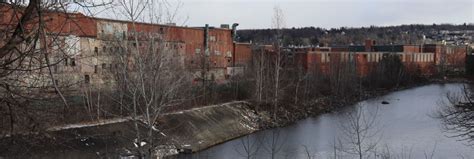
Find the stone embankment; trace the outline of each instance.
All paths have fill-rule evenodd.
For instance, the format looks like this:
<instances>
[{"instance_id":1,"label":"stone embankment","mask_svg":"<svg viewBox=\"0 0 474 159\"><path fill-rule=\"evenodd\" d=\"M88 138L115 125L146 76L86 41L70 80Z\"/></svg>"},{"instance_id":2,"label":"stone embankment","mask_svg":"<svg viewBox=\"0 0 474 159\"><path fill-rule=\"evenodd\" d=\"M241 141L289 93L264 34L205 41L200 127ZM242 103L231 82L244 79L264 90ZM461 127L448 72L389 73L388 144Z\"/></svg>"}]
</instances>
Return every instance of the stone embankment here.
<instances>
[{"instance_id":1,"label":"stone embankment","mask_svg":"<svg viewBox=\"0 0 474 159\"><path fill-rule=\"evenodd\" d=\"M260 127L260 123L269 119L264 116L256 114L250 107L249 103L245 102L232 102L219 105L210 106L172 113L167 114L159 119L159 123L158 128L167 139L165 144L169 144L176 145L178 148L189 149L193 151L198 151L229 140L258 131Z\"/></svg>"}]
</instances>

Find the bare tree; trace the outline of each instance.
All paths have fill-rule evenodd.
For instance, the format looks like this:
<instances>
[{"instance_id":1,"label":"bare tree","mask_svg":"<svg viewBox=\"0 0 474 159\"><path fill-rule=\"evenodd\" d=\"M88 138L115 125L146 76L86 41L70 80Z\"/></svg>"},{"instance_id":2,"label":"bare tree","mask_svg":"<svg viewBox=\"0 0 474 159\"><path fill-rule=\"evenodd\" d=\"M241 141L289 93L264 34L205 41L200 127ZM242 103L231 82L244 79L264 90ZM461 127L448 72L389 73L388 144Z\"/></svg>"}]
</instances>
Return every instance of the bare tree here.
<instances>
[{"instance_id":1,"label":"bare tree","mask_svg":"<svg viewBox=\"0 0 474 159\"><path fill-rule=\"evenodd\" d=\"M474 145L474 95L472 86L468 85L464 85L461 93L447 93L447 102L440 103L440 109L436 112L435 117L441 119L443 126L446 131L455 134L451 136L467 142L467 145L472 146Z\"/></svg>"},{"instance_id":2,"label":"bare tree","mask_svg":"<svg viewBox=\"0 0 474 159\"><path fill-rule=\"evenodd\" d=\"M0 112L3 112L3 108L4 104L8 107L10 119L11 129L10 133L14 133L13 129L16 123L19 131L26 131L23 129L31 129L27 131L39 131L48 123L62 122L58 118L67 116L68 109L70 108L70 102L66 99L71 94L64 94L63 91L76 85L81 81L73 80L73 76L68 76L60 73L65 69L59 66L63 63L74 62L75 54L70 43L70 37L74 37L74 35L63 35L72 33L65 31L66 26L80 28L74 18L69 16L68 11L68 5L77 4L82 7L87 8L95 7L96 4L91 4L75 2L61 3L63 2L48 2L37 0L32 0L28 1L14 1L9 4L1 4L0 14L7 16L0 23L0 92ZM57 103L62 103L62 113L55 114L57 108L52 109L46 109L37 105L49 105L54 106L61 105ZM60 17L61 23L56 19L52 19L50 15L65 15ZM54 114L55 118L52 120L44 117L48 114ZM47 122L39 122L39 120L51 120ZM34 107L37 111L29 111ZM34 129L25 128L26 127L34 127ZM15 111L23 113L18 114Z\"/></svg>"},{"instance_id":3,"label":"bare tree","mask_svg":"<svg viewBox=\"0 0 474 159\"><path fill-rule=\"evenodd\" d=\"M273 45L275 53L274 62L274 76L273 81L274 79L273 98L273 107L274 105L273 112L274 110L273 116L273 120L276 121L277 117L278 108L278 104L280 96L280 83L284 57L282 50L283 29L285 26L285 18L283 12L283 11L279 6L275 6L274 9L274 13L272 21L272 27L276 30L275 39Z\"/></svg>"},{"instance_id":4,"label":"bare tree","mask_svg":"<svg viewBox=\"0 0 474 159\"><path fill-rule=\"evenodd\" d=\"M365 155L366 156L370 154L367 153L374 151L378 143L380 130L377 127L377 116L378 108L372 112L362 105L357 105L354 109L349 112L345 113L345 117L340 126L340 130L341 134L338 138L338 149L349 154L357 155L359 159L363 159Z\"/></svg>"},{"instance_id":5,"label":"bare tree","mask_svg":"<svg viewBox=\"0 0 474 159\"><path fill-rule=\"evenodd\" d=\"M238 147L236 150L241 156L247 159L253 159L257 158L258 153L258 151L259 153L261 146L262 148L260 139L258 135L256 136L247 135L247 136L241 138L240 141L240 150Z\"/></svg>"},{"instance_id":6,"label":"bare tree","mask_svg":"<svg viewBox=\"0 0 474 159\"><path fill-rule=\"evenodd\" d=\"M141 158L154 156L155 148L159 145L158 138L160 133L158 121L167 109L177 106L187 101L188 94L191 87L191 75L185 67L184 62L184 53L182 49L183 42L168 41L169 26L163 25L154 25L164 21L172 20L174 18L166 18L165 11L159 10L170 6L157 1L143 1L122 0L113 2L114 8L113 12L129 21L130 25L119 22L108 22L117 26L112 34L104 33L98 37L98 45L104 46L101 55L93 55L96 61L103 62L102 69L98 71L98 65L94 66L95 74L107 83L96 82L84 85L82 88L86 110L90 115L92 119L101 120L101 116L110 116L130 120L134 127L133 131L134 137L129 139L132 144L128 149L135 155ZM152 29L144 31L140 29L144 22L153 24ZM96 46L95 53L99 52Z\"/></svg>"}]
</instances>

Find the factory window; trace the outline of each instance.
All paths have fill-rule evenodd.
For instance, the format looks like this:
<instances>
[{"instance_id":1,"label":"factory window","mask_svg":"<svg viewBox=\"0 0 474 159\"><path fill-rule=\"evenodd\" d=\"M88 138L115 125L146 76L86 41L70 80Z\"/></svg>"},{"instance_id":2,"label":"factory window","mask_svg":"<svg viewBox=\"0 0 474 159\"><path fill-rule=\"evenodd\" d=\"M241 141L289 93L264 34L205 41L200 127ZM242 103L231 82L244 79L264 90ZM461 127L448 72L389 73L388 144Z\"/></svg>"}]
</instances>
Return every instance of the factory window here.
<instances>
[{"instance_id":1,"label":"factory window","mask_svg":"<svg viewBox=\"0 0 474 159\"><path fill-rule=\"evenodd\" d=\"M94 73L98 73L98 66L96 65L94 65Z\"/></svg>"},{"instance_id":2,"label":"factory window","mask_svg":"<svg viewBox=\"0 0 474 159\"><path fill-rule=\"evenodd\" d=\"M216 41L216 37L214 36L210 36L209 39L211 42L215 42Z\"/></svg>"},{"instance_id":3,"label":"factory window","mask_svg":"<svg viewBox=\"0 0 474 159\"><path fill-rule=\"evenodd\" d=\"M65 58L64 61L65 66L68 66L68 58Z\"/></svg>"},{"instance_id":4,"label":"factory window","mask_svg":"<svg viewBox=\"0 0 474 159\"><path fill-rule=\"evenodd\" d=\"M194 64L194 60L191 60L190 63L193 64Z\"/></svg>"},{"instance_id":5,"label":"factory window","mask_svg":"<svg viewBox=\"0 0 474 159\"><path fill-rule=\"evenodd\" d=\"M71 58L71 66L76 66L75 58Z\"/></svg>"},{"instance_id":6,"label":"factory window","mask_svg":"<svg viewBox=\"0 0 474 159\"><path fill-rule=\"evenodd\" d=\"M90 76L89 75L85 75L84 78L85 83L88 84L90 83Z\"/></svg>"},{"instance_id":7,"label":"factory window","mask_svg":"<svg viewBox=\"0 0 474 159\"><path fill-rule=\"evenodd\" d=\"M215 51L215 55L221 55L220 51L216 50Z\"/></svg>"},{"instance_id":8,"label":"factory window","mask_svg":"<svg viewBox=\"0 0 474 159\"><path fill-rule=\"evenodd\" d=\"M100 55L98 53L98 47L94 47L94 52L96 55L96 56Z\"/></svg>"},{"instance_id":9,"label":"factory window","mask_svg":"<svg viewBox=\"0 0 474 159\"><path fill-rule=\"evenodd\" d=\"M57 73L58 71L58 65L54 65L54 72Z\"/></svg>"},{"instance_id":10,"label":"factory window","mask_svg":"<svg viewBox=\"0 0 474 159\"><path fill-rule=\"evenodd\" d=\"M103 46L103 51L105 54L106 50L106 46Z\"/></svg>"},{"instance_id":11,"label":"factory window","mask_svg":"<svg viewBox=\"0 0 474 159\"><path fill-rule=\"evenodd\" d=\"M196 50L195 48L195 53L198 54L202 53L201 52L201 49L197 48Z\"/></svg>"},{"instance_id":12,"label":"factory window","mask_svg":"<svg viewBox=\"0 0 474 159\"><path fill-rule=\"evenodd\" d=\"M107 65L108 64L103 63L102 65L102 69L106 69Z\"/></svg>"}]
</instances>

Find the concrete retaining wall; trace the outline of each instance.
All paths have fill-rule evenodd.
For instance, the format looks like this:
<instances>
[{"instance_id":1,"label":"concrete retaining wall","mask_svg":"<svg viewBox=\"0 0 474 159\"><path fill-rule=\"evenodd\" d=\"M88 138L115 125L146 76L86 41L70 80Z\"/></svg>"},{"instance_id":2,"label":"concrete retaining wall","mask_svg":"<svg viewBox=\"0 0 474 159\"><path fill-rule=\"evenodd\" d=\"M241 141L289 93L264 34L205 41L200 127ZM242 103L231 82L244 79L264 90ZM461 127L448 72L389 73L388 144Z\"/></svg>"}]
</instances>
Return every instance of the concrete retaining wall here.
<instances>
[{"instance_id":1,"label":"concrete retaining wall","mask_svg":"<svg viewBox=\"0 0 474 159\"><path fill-rule=\"evenodd\" d=\"M245 102L233 102L225 104L211 106L174 113L166 114L163 118L159 119L158 129L166 136L167 140L164 144L170 144L177 145L178 148L190 149L195 152L232 139L257 131L259 127L258 122L261 118L254 112L248 108L249 103Z\"/></svg>"}]
</instances>

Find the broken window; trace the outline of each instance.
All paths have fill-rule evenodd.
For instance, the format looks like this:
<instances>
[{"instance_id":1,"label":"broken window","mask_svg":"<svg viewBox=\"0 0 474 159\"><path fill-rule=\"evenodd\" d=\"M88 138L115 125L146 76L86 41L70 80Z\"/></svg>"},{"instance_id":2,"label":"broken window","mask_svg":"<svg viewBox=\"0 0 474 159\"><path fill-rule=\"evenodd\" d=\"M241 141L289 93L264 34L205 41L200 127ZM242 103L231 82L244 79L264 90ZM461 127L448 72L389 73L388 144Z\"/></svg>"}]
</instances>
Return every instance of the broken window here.
<instances>
[{"instance_id":1,"label":"broken window","mask_svg":"<svg viewBox=\"0 0 474 159\"><path fill-rule=\"evenodd\" d=\"M84 78L85 83L88 84L90 83L90 76L89 75L85 75Z\"/></svg>"},{"instance_id":2,"label":"broken window","mask_svg":"<svg viewBox=\"0 0 474 159\"><path fill-rule=\"evenodd\" d=\"M103 69L106 69L107 65L108 64L103 63L102 66Z\"/></svg>"},{"instance_id":3,"label":"broken window","mask_svg":"<svg viewBox=\"0 0 474 159\"><path fill-rule=\"evenodd\" d=\"M94 52L96 55L97 57L98 55L98 47L94 47Z\"/></svg>"},{"instance_id":4,"label":"broken window","mask_svg":"<svg viewBox=\"0 0 474 159\"><path fill-rule=\"evenodd\" d=\"M94 73L97 73L98 71L98 66L96 65L94 65Z\"/></svg>"},{"instance_id":5,"label":"broken window","mask_svg":"<svg viewBox=\"0 0 474 159\"><path fill-rule=\"evenodd\" d=\"M76 58L71 58L71 66L76 66L75 59Z\"/></svg>"}]
</instances>

